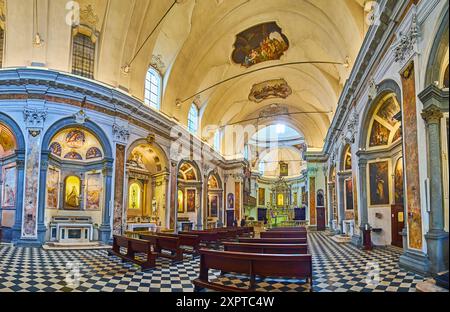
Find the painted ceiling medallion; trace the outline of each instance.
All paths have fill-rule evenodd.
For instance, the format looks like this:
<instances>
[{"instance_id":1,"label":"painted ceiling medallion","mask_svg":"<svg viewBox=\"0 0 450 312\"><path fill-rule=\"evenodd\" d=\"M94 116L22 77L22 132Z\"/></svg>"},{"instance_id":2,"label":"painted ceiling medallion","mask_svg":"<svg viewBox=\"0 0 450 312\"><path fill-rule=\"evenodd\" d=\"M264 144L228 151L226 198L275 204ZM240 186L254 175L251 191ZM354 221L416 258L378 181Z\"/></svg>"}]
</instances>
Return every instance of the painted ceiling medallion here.
<instances>
[{"instance_id":1,"label":"painted ceiling medallion","mask_svg":"<svg viewBox=\"0 0 450 312\"><path fill-rule=\"evenodd\" d=\"M269 22L254 26L242 32L236 36L236 40L234 44L234 50L232 54L232 59L236 64L240 64L248 68L256 64L267 61L275 60L279 60L284 53L289 47L289 40L282 32L281 28L274 22Z\"/></svg>"},{"instance_id":2,"label":"painted ceiling medallion","mask_svg":"<svg viewBox=\"0 0 450 312\"><path fill-rule=\"evenodd\" d=\"M292 94L292 89L284 79L278 79L274 80L270 80L260 83L256 84L253 86L249 96L249 100L258 103L262 102L264 100L272 98L280 98L285 99Z\"/></svg>"}]
</instances>

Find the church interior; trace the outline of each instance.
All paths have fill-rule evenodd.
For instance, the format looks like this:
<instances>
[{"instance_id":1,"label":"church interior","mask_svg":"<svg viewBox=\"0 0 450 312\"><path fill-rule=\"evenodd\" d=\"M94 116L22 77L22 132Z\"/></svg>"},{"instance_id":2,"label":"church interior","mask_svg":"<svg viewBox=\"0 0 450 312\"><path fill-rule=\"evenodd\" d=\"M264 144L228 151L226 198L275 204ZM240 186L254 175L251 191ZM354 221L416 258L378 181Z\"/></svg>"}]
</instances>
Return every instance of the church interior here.
<instances>
[{"instance_id":1,"label":"church interior","mask_svg":"<svg viewBox=\"0 0 450 312\"><path fill-rule=\"evenodd\" d=\"M449 0L41 0L0 0L0 292L114 292L231 292L448 292L449 224L448 132L449 122Z\"/></svg>"}]
</instances>

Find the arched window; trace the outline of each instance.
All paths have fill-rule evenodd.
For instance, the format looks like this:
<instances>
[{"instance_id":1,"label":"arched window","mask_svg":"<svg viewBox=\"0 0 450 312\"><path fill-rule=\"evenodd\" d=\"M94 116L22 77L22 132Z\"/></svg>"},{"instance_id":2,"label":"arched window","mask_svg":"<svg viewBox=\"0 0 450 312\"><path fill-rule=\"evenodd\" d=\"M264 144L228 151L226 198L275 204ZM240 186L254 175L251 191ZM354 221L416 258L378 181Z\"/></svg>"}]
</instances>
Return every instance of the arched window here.
<instances>
[{"instance_id":1,"label":"arched window","mask_svg":"<svg viewBox=\"0 0 450 312\"><path fill-rule=\"evenodd\" d=\"M191 133L196 134L197 134L198 130L199 116L199 112L197 106L193 103L189 111L188 118L188 129Z\"/></svg>"},{"instance_id":2,"label":"arched window","mask_svg":"<svg viewBox=\"0 0 450 312\"><path fill-rule=\"evenodd\" d=\"M220 151L221 145L221 137L220 130L217 130L214 135L214 139L213 146L216 151Z\"/></svg>"},{"instance_id":3,"label":"arched window","mask_svg":"<svg viewBox=\"0 0 450 312\"><path fill-rule=\"evenodd\" d=\"M160 108L161 98L161 94L162 78L159 72L153 67L149 67L146 77L145 82L145 92L144 103L157 110L161 109Z\"/></svg>"},{"instance_id":4,"label":"arched window","mask_svg":"<svg viewBox=\"0 0 450 312\"><path fill-rule=\"evenodd\" d=\"M73 74L92 79L94 78L94 72L95 50L95 44L90 37L80 33L78 33L73 37L72 58L72 72Z\"/></svg>"}]
</instances>

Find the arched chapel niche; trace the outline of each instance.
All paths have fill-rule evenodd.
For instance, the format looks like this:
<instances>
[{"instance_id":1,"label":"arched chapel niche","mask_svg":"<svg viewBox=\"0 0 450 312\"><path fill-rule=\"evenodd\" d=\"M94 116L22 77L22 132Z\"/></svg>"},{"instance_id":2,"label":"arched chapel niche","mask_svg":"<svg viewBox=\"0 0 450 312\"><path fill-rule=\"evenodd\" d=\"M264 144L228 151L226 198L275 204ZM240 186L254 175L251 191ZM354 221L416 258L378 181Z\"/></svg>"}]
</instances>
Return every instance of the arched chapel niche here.
<instances>
[{"instance_id":1,"label":"arched chapel niche","mask_svg":"<svg viewBox=\"0 0 450 312\"><path fill-rule=\"evenodd\" d=\"M152 230L162 226L165 219L166 209L168 181L168 171L167 160L164 151L154 143L150 143L145 140L141 140L132 145L129 150L126 167L126 179L127 183L126 192L127 229L130 231L143 230Z\"/></svg>"},{"instance_id":2,"label":"arched chapel niche","mask_svg":"<svg viewBox=\"0 0 450 312\"><path fill-rule=\"evenodd\" d=\"M194 228L194 226L198 226L202 223L201 210L200 212L202 193L202 184L200 171L194 161L181 161L179 165L177 184L177 230L189 230Z\"/></svg>"},{"instance_id":3,"label":"arched chapel niche","mask_svg":"<svg viewBox=\"0 0 450 312\"><path fill-rule=\"evenodd\" d=\"M218 174L214 172L211 172L208 177L207 189L208 199L208 203L205 215L207 223L206 222L207 228L213 228L218 227L218 223L222 223L223 205L223 186L220 178Z\"/></svg>"}]
</instances>

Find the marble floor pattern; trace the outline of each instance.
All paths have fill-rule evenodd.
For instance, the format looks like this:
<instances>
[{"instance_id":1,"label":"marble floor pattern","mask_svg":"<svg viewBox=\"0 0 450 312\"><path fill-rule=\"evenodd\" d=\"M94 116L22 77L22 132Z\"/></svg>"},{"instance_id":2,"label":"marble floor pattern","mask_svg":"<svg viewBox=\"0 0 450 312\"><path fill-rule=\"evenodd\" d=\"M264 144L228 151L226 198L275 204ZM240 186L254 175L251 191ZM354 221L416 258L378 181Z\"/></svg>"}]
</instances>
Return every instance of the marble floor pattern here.
<instances>
[{"instance_id":1,"label":"marble floor pattern","mask_svg":"<svg viewBox=\"0 0 450 312\"><path fill-rule=\"evenodd\" d=\"M118 258L108 255L107 250L45 250L38 248L18 248L7 245L0 245L0 292L154 292L193 292L193 286L191 281L199 275L199 258L186 257L183 263L176 265L165 259L157 261L157 267L151 272L141 272L139 267L126 263L122 263ZM313 292L414 292L417 283L423 281L423 277L398 268L398 260L402 250L395 247L376 248L372 251L362 251L348 243L337 243L324 233L312 231L309 235L310 252L313 256ZM309 285L299 280L269 278L259 281L257 291L302 292L309 291ZM210 270L210 279L216 279L225 285L235 285L245 287L248 283L248 277L231 275L220 276L220 272Z\"/></svg>"}]
</instances>

